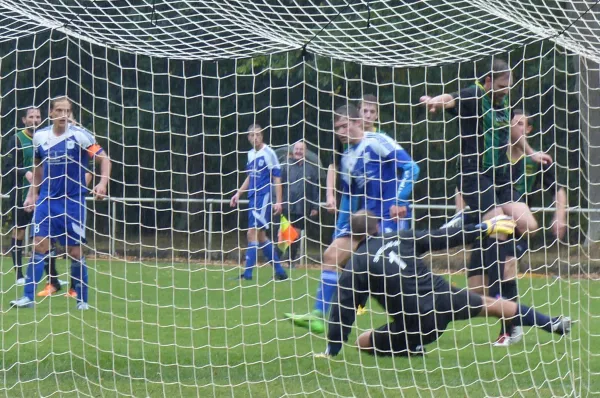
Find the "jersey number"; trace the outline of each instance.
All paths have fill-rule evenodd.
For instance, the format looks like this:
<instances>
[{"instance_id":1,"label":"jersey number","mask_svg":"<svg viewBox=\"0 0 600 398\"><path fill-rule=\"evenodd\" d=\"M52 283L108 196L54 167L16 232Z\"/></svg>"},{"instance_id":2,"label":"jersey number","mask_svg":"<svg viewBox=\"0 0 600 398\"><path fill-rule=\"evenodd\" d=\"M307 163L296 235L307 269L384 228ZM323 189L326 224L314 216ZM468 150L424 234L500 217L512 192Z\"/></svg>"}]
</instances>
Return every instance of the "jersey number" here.
<instances>
[{"instance_id":1,"label":"jersey number","mask_svg":"<svg viewBox=\"0 0 600 398\"><path fill-rule=\"evenodd\" d=\"M401 269L405 269L407 266L407 265L401 258L398 254L398 253L394 251L390 251L388 257L389 262L394 263L396 263Z\"/></svg>"}]
</instances>

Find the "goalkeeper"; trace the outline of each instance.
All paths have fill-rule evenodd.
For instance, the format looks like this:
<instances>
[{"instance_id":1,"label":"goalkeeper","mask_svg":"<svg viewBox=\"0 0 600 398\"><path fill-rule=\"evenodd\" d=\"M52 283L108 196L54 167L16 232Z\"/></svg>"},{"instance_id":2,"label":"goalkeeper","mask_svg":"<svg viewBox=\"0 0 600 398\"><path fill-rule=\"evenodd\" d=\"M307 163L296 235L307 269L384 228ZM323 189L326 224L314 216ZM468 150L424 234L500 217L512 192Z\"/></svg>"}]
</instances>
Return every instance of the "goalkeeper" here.
<instances>
[{"instance_id":1,"label":"goalkeeper","mask_svg":"<svg viewBox=\"0 0 600 398\"><path fill-rule=\"evenodd\" d=\"M325 355L337 355L350 334L358 306L364 305L371 294L394 320L378 329L365 332L358 337L357 344L360 350L376 355L403 355L424 353L424 346L437 340L452 321L469 319L478 316L489 316L497 318L515 319L526 326L536 326L548 332L562 335L570 332L571 320L567 317L552 318L524 305L502 299L494 299L451 287L445 279L432 273L421 258L427 252L472 243L482 237L500 234L511 235L517 223L505 216L497 217L478 225L470 224L461 229L456 228L427 231L404 231L379 237L379 220L367 211L360 211L351 216L352 232L362 242L340 277L338 296L332 307L328 323L328 345Z\"/></svg>"}]
</instances>

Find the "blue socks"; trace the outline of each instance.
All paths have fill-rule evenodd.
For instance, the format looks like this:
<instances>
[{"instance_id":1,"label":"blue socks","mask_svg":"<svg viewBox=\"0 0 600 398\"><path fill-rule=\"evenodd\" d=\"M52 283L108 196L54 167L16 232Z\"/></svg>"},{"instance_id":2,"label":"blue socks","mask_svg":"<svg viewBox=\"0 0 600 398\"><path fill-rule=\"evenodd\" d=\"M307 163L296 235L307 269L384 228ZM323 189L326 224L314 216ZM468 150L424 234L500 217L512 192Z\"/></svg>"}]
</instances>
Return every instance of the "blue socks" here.
<instances>
[{"instance_id":1,"label":"blue socks","mask_svg":"<svg viewBox=\"0 0 600 398\"><path fill-rule=\"evenodd\" d=\"M252 272L257 260L257 256L258 242L249 242L248 247L246 253L246 261L244 273L244 277L247 279L252 279Z\"/></svg>"},{"instance_id":2,"label":"blue socks","mask_svg":"<svg viewBox=\"0 0 600 398\"><path fill-rule=\"evenodd\" d=\"M24 295L28 297L30 300L34 301L34 295L37 283L42 279L44 273L44 269L45 259L49 254L49 253L42 254L34 252L30 263L28 264L26 274L26 282L24 288Z\"/></svg>"},{"instance_id":3,"label":"blue socks","mask_svg":"<svg viewBox=\"0 0 600 398\"><path fill-rule=\"evenodd\" d=\"M337 289L338 273L334 271L326 271L328 270L322 272L321 277L321 281L317 290L315 303L314 312L324 316L328 311L331 304L332 299Z\"/></svg>"},{"instance_id":4,"label":"blue socks","mask_svg":"<svg viewBox=\"0 0 600 398\"><path fill-rule=\"evenodd\" d=\"M88 272L86 263L83 257L78 261L72 259L71 268L71 276L74 283L74 288L77 294L77 300L82 301L86 303L88 302Z\"/></svg>"},{"instance_id":5,"label":"blue socks","mask_svg":"<svg viewBox=\"0 0 600 398\"><path fill-rule=\"evenodd\" d=\"M279 256L272 243L269 239L263 243L262 251L265 256L269 262L273 262L276 274L281 275L286 275L285 271L281 265L280 261ZM257 260L258 249L259 245L258 242L249 242L248 247L246 253L246 262L244 272L244 278L248 279L252 278L253 269L256 264Z\"/></svg>"},{"instance_id":6,"label":"blue socks","mask_svg":"<svg viewBox=\"0 0 600 398\"><path fill-rule=\"evenodd\" d=\"M281 265L278 253L273 246L271 241L267 240L264 244L263 249L263 253L270 262L273 262L276 274L281 275L286 275L285 271Z\"/></svg>"},{"instance_id":7,"label":"blue socks","mask_svg":"<svg viewBox=\"0 0 600 398\"><path fill-rule=\"evenodd\" d=\"M550 318L550 317L522 304L518 305L518 312L516 315L521 321L522 325L527 326L536 326L543 329L548 332L552 333L552 322L557 318Z\"/></svg>"}]
</instances>

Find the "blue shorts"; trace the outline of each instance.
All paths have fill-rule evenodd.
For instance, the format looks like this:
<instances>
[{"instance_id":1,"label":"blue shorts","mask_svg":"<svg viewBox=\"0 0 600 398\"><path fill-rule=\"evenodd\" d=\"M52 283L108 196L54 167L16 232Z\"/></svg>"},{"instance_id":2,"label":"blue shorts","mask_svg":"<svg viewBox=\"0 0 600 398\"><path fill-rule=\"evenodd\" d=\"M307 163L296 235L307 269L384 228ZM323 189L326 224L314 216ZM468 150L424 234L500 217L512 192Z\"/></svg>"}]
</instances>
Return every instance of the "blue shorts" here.
<instances>
[{"instance_id":1,"label":"blue shorts","mask_svg":"<svg viewBox=\"0 0 600 398\"><path fill-rule=\"evenodd\" d=\"M255 195L249 199L248 212L249 210L248 219L248 228L265 229L269 229L271 218L272 210L270 193L263 195Z\"/></svg>"},{"instance_id":2,"label":"blue shorts","mask_svg":"<svg viewBox=\"0 0 600 398\"><path fill-rule=\"evenodd\" d=\"M77 246L86 243L85 235L86 211L85 202L66 198L59 199L43 199L36 204L34 215L33 234L34 237L50 238L62 245Z\"/></svg>"},{"instance_id":3,"label":"blue shorts","mask_svg":"<svg viewBox=\"0 0 600 398\"><path fill-rule=\"evenodd\" d=\"M407 230L411 228L411 219L409 215L405 218L398 220L384 219L379 222L379 229L381 234L395 232L402 230ZM349 237L351 234L349 219L343 219L339 216L333 236L333 240L344 237Z\"/></svg>"}]
</instances>

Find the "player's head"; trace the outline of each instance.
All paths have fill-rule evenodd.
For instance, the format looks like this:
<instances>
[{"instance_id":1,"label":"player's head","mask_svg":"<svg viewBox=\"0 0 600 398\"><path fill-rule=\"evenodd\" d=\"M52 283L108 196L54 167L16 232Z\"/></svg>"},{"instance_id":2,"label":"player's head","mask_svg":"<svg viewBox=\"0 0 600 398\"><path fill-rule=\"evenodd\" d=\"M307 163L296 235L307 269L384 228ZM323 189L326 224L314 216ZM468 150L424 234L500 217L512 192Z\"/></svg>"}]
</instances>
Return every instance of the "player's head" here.
<instances>
[{"instance_id":1,"label":"player's head","mask_svg":"<svg viewBox=\"0 0 600 398\"><path fill-rule=\"evenodd\" d=\"M352 234L353 238L360 240L364 239L368 236L375 236L379 234L379 220L372 212L363 209L356 212L352 214L350 222Z\"/></svg>"},{"instance_id":2,"label":"player's head","mask_svg":"<svg viewBox=\"0 0 600 398\"><path fill-rule=\"evenodd\" d=\"M40 125L42 120L41 113L39 109L35 107L30 107L25 109L22 117L22 122L26 129L33 131Z\"/></svg>"},{"instance_id":3,"label":"player's head","mask_svg":"<svg viewBox=\"0 0 600 398\"><path fill-rule=\"evenodd\" d=\"M72 113L72 104L70 100L67 96L63 96L52 99L50 102L50 112L49 116L53 123L62 129L66 128L67 124Z\"/></svg>"},{"instance_id":4,"label":"player's head","mask_svg":"<svg viewBox=\"0 0 600 398\"><path fill-rule=\"evenodd\" d=\"M253 124L248 127L247 133L248 131L248 140L254 149L258 150L262 148L264 140L264 129L258 124Z\"/></svg>"},{"instance_id":5,"label":"player's head","mask_svg":"<svg viewBox=\"0 0 600 398\"><path fill-rule=\"evenodd\" d=\"M530 122L530 114L523 110L519 109L515 109L512 113L511 126L511 144L517 144L519 143L524 144L524 141L531 132L533 128Z\"/></svg>"},{"instance_id":6,"label":"player's head","mask_svg":"<svg viewBox=\"0 0 600 398\"><path fill-rule=\"evenodd\" d=\"M492 99L495 104L500 104L509 92L512 81L512 74L509 65L504 60L498 59L494 59L490 72L481 79L481 83L486 89L492 93Z\"/></svg>"},{"instance_id":7,"label":"player's head","mask_svg":"<svg viewBox=\"0 0 600 398\"><path fill-rule=\"evenodd\" d=\"M334 123L334 131L339 140L343 143L352 143L360 141L364 134L362 117L357 108L351 105L346 105L340 107L335 110Z\"/></svg>"},{"instance_id":8,"label":"player's head","mask_svg":"<svg viewBox=\"0 0 600 398\"><path fill-rule=\"evenodd\" d=\"M304 159L306 151L306 147L305 143L301 140L294 144L293 149L292 155L295 160L300 160Z\"/></svg>"},{"instance_id":9,"label":"player's head","mask_svg":"<svg viewBox=\"0 0 600 398\"><path fill-rule=\"evenodd\" d=\"M364 131L371 131L374 127L375 122L378 120L378 105L377 96L370 94L366 94L358 103L358 109L363 118Z\"/></svg>"}]
</instances>

